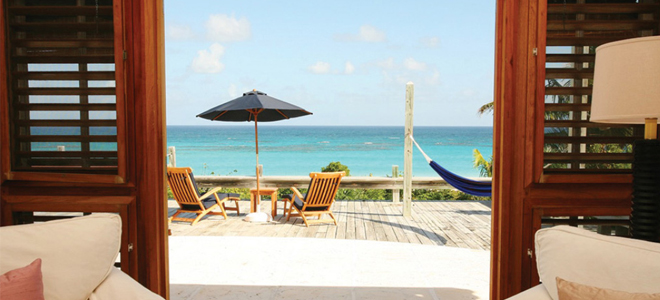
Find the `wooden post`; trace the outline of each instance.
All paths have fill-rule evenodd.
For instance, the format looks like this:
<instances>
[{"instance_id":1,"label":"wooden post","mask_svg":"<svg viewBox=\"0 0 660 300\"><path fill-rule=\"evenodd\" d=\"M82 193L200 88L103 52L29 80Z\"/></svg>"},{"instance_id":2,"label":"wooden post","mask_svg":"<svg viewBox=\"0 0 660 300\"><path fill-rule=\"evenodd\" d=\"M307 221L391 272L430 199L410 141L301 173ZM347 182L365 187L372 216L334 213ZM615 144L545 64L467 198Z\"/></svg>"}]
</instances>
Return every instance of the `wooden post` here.
<instances>
[{"instance_id":1,"label":"wooden post","mask_svg":"<svg viewBox=\"0 0 660 300\"><path fill-rule=\"evenodd\" d=\"M400 190L398 189L393 189L392 192L392 197L393 203L400 203ZM392 178L398 178L399 169L398 165L393 165L392 168Z\"/></svg>"},{"instance_id":2,"label":"wooden post","mask_svg":"<svg viewBox=\"0 0 660 300\"><path fill-rule=\"evenodd\" d=\"M413 149L412 146L413 122L414 100L414 85L412 82L408 82L406 86L405 120L405 131L404 154L404 174L403 197L403 217L411 217L412 205L412 153Z\"/></svg>"},{"instance_id":3,"label":"wooden post","mask_svg":"<svg viewBox=\"0 0 660 300\"><path fill-rule=\"evenodd\" d=\"M175 148L174 146L170 146L171 147L168 147L167 156L169 159L169 163L167 164L171 167L176 167L176 159Z\"/></svg>"}]
</instances>

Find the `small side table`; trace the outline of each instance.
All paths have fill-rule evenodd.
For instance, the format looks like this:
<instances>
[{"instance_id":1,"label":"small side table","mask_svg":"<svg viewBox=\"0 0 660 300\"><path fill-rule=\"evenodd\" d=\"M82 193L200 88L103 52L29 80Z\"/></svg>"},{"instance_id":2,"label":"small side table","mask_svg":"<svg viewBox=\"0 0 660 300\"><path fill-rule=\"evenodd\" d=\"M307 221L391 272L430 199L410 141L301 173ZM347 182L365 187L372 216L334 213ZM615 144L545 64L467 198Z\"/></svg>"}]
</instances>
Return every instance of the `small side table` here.
<instances>
[{"instance_id":1,"label":"small side table","mask_svg":"<svg viewBox=\"0 0 660 300\"><path fill-rule=\"evenodd\" d=\"M272 213L271 211L272 217L276 217L277 206L277 202L278 188L259 188L259 195L271 195ZM251 188L250 190L251 212L257 212L257 206L261 204L257 202L257 188Z\"/></svg>"}]
</instances>

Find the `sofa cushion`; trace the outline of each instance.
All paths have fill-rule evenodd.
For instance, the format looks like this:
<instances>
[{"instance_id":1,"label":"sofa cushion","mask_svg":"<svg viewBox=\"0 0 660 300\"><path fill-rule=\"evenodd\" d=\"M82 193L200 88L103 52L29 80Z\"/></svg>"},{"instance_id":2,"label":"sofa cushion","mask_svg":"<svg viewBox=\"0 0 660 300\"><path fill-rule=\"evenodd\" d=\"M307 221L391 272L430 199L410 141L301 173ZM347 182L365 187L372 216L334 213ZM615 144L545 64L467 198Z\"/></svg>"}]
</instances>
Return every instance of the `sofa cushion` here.
<instances>
[{"instance_id":1,"label":"sofa cushion","mask_svg":"<svg viewBox=\"0 0 660 300\"><path fill-rule=\"evenodd\" d=\"M114 300L118 299L125 300L163 300L163 298L147 289L134 280L130 276L115 268L113 268L108 276L96 289L90 296L89 300Z\"/></svg>"},{"instance_id":2,"label":"sofa cushion","mask_svg":"<svg viewBox=\"0 0 660 300\"><path fill-rule=\"evenodd\" d=\"M633 293L660 293L660 244L626 238L601 235L581 229L567 226L558 226L539 230L536 234L536 258L540 279L550 295L554 300L558 300L556 277L560 277L566 280L586 285L604 287L611 289Z\"/></svg>"},{"instance_id":3,"label":"sofa cushion","mask_svg":"<svg viewBox=\"0 0 660 300\"><path fill-rule=\"evenodd\" d=\"M27 266L18 269L12 270L0 276L0 299L12 299L17 300L21 299L28 300L43 300L44 298L42 273L41 272L41 259L37 259Z\"/></svg>"},{"instance_id":4,"label":"sofa cushion","mask_svg":"<svg viewBox=\"0 0 660 300\"><path fill-rule=\"evenodd\" d=\"M505 300L552 300L545 287L541 284L533 287L511 297Z\"/></svg>"},{"instance_id":5,"label":"sofa cushion","mask_svg":"<svg viewBox=\"0 0 660 300\"><path fill-rule=\"evenodd\" d=\"M557 276L556 282L557 284L559 300L582 300L587 299L610 300L660 300L660 293L649 294L645 293L631 293L592 286L584 285L564 280Z\"/></svg>"},{"instance_id":6,"label":"sofa cushion","mask_svg":"<svg viewBox=\"0 0 660 300\"><path fill-rule=\"evenodd\" d=\"M87 300L92 292L106 277L112 268L120 248L121 226L120 216L109 214L94 214L89 216L25 225L8 226L0 228L0 262L0 274L28 264L38 258L42 259L42 270L45 298L49 300L63 299L70 300Z\"/></svg>"}]
</instances>

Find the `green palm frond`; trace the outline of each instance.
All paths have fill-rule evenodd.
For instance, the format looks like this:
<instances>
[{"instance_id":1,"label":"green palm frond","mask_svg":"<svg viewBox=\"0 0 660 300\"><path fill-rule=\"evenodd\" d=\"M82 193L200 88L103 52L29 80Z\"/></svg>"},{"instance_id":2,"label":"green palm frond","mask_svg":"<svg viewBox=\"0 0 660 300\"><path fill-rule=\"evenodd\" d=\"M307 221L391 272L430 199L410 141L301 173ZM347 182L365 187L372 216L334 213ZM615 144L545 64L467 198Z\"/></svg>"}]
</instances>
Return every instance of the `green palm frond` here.
<instances>
[{"instance_id":1,"label":"green palm frond","mask_svg":"<svg viewBox=\"0 0 660 300\"><path fill-rule=\"evenodd\" d=\"M492 157L488 160L486 160L480 152L479 150L475 149L473 151L474 164L474 168L478 169L480 173L480 176L485 177L492 177Z\"/></svg>"}]
</instances>

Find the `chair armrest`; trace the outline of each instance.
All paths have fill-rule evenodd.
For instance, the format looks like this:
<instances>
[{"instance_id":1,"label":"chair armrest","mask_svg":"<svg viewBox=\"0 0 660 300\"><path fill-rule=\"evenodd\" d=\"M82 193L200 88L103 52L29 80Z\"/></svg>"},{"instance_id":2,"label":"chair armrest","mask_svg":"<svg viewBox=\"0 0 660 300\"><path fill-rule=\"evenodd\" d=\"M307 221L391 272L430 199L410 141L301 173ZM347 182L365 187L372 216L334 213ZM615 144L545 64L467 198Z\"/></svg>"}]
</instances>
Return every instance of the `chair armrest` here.
<instances>
[{"instance_id":1,"label":"chair armrest","mask_svg":"<svg viewBox=\"0 0 660 300\"><path fill-rule=\"evenodd\" d=\"M94 291L88 300L110 300L114 299L137 300L163 300L163 298L147 289L129 276L116 268L113 268L108 276Z\"/></svg>"},{"instance_id":2,"label":"chair armrest","mask_svg":"<svg viewBox=\"0 0 660 300\"><path fill-rule=\"evenodd\" d=\"M300 191L296 188L294 187L289 188L292 190L296 197L297 197L303 202L305 201L304 197ZM291 200L293 204L294 199L291 199Z\"/></svg>"},{"instance_id":3,"label":"chair armrest","mask_svg":"<svg viewBox=\"0 0 660 300\"><path fill-rule=\"evenodd\" d=\"M216 193L222 189L222 187L215 187L203 195L199 197L201 198L199 199L205 199L207 197Z\"/></svg>"}]
</instances>

